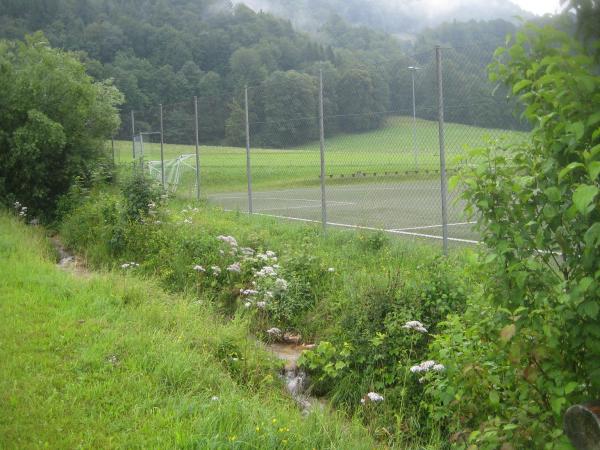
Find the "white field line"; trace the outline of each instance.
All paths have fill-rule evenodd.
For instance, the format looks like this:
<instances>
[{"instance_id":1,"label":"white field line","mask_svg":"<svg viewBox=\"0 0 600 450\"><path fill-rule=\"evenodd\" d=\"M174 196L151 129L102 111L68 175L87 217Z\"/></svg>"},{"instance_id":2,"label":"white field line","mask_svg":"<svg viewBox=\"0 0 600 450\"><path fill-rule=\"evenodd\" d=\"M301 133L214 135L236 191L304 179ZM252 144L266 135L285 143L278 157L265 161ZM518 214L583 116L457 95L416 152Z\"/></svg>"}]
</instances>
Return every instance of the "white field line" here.
<instances>
[{"instance_id":1,"label":"white field line","mask_svg":"<svg viewBox=\"0 0 600 450\"><path fill-rule=\"evenodd\" d=\"M321 204L321 200L319 199L288 198L274 197L261 197L253 196L253 200L266 200L285 201L312 202L316 202ZM246 199L249 197L246 195L242 196L231 196L217 197L215 199L213 195L213 200L236 199ZM333 201L329 200L326 202L331 204L348 205L357 205L353 202L337 201Z\"/></svg>"},{"instance_id":2,"label":"white field line","mask_svg":"<svg viewBox=\"0 0 600 450\"><path fill-rule=\"evenodd\" d=\"M415 231L419 230L437 228L441 228L444 226L441 224L437 225L420 226L407 228L405 228L388 230L391 232ZM449 226L453 226L468 225L475 224L478 222L474 222L473 221L469 222L464 222L450 223L446 224Z\"/></svg>"},{"instance_id":3,"label":"white field line","mask_svg":"<svg viewBox=\"0 0 600 450\"><path fill-rule=\"evenodd\" d=\"M430 235L421 233L417 233L405 231L401 231L390 229L385 229L373 227L355 225L331 222L326 222L327 225L336 226L346 228L370 230L371 231L382 231L394 234L405 235L409 236L443 240L443 236ZM318 220L300 218L271 214L257 213L253 213L254 215L270 217L295 221L310 223L322 223ZM473 244L480 244L479 241L455 238L448 237L449 241ZM230 212L234 212L236 210L224 209L224 211Z\"/></svg>"},{"instance_id":4,"label":"white field line","mask_svg":"<svg viewBox=\"0 0 600 450\"><path fill-rule=\"evenodd\" d=\"M299 206L286 207L266 208L261 208L256 212L273 211L281 210L296 209L300 209L321 208L321 204L313 204L315 205Z\"/></svg>"}]
</instances>

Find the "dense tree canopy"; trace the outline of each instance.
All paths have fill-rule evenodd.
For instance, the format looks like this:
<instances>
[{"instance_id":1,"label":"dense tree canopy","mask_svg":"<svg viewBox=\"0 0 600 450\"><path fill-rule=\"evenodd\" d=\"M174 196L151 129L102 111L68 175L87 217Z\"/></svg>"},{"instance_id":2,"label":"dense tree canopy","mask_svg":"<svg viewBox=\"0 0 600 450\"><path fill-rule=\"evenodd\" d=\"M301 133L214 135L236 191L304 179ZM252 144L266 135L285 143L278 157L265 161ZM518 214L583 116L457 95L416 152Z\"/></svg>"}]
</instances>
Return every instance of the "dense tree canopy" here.
<instances>
[{"instance_id":1,"label":"dense tree canopy","mask_svg":"<svg viewBox=\"0 0 600 450\"><path fill-rule=\"evenodd\" d=\"M85 73L85 66L71 54L51 48L41 33L27 38L25 42L0 41L0 150L0 198L7 202L18 201L27 206L32 214L50 216L59 197L67 191L74 177L84 175L89 169L91 164L101 155L106 139L120 125L116 107L122 100L122 96L114 86L105 82L95 82Z\"/></svg>"},{"instance_id":2,"label":"dense tree canopy","mask_svg":"<svg viewBox=\"0 0 600 450\"><path fill-rule=\"evenodd\" d=\"M417 114L424 118L435 118L435 95L433 45L440 44L469 48L448 55L445 72L448 82L463 89L446 89L446 93L458 102L479 105L475 107L452 109L447 120L491 127L522 127L502 91L492 96L493 85L487 81L485 69L495 48L503 43L506 34L514 31L514 26L501 20L487 23L474 22L449 24L426 32L412 45L384 32L349 25L339 16L332 16L313 37L296 31L289 22L226 0L138 0L123 2L116 0L26 0L0 0L0 37L21 39L25 33L42 29L53 46L80 52L90 74L97 80L111 79L124 94L122 138L130 135L129 110L138 111L183 101L191 102L193 95L198 97L201 118L200 140L206 143L239 143L243 130L233 130L243 124L242 103L244 86L259 87L255 92L264 91L277 79L298 95L306 91L307 76L316 86L319 68L324 69L326 122L328 135L337 131L356 132L376 128L384 122L386 111L394 114L412 114L411 65L422 65L417 85ZM260 140L263 145L278 146L283 137L275 138L275 131L281 124L281 118L306 112L303 106L288 112L286 101L269 102L269 109L265 109L266 98L251 94L253 121L262 123L277 116L279 125L262 126ZM191 109L171 114L171 123L180 127L190 119ZM149 118L142 115L138 124L140 130L158 129L156 114ZM193 138L188 131L171 127L171 139L182 143ZM313 132L295 131L289 141L296 143L313 137ZM464 86L469 86L468 95L464 96Z\"/></svg>"}]
</instances>

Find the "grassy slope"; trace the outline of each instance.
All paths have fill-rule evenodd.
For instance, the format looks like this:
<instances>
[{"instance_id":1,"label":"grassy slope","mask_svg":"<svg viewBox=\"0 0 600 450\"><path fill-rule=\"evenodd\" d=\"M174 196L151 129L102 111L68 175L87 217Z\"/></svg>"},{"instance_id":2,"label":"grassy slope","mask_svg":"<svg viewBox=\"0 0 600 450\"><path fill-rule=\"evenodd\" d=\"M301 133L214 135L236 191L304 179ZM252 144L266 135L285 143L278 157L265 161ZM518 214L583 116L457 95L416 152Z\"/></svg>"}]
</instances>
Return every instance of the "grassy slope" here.
<instances>
[{"instance_id":1,"label":"grassy slope","mask_svg":"<svg viewBox=\"0 0 600 450\"><path fill-rule=\"evenodd\" d=\"M382 129L360 134L340 134L326 139L326 156L327 174L348 175L357 172L413 171L415 166L412 118L404 117L391 117ZM319 143L315 143L283 150L252 148L253 182L256 189L310 185L317 184L320 171ZM245 189L246 177L246 163L245 148L201 146L200 152L202 183L205 192L210 193ZM483 144L490 138L500 138L512 141L526 137L525 133L448 123L445 127L446 149L449 161L462 154L465 146L475 147ZM416 130L418 169L434 170L439 168L438 123L432 121L418 120ZM195 152L194 146L170 144L165 145L165 159L175 158L182 154L190 154ZM131 142L118 140L115 144L116 159L123 163L131 161ZM148 143L144 145L145 160L160 160L160 145L155 143ZM186 184L193 185L195 176L189 170L186 177ZM193 167L196 161L190 158L189 162Z\"/></svg>"},{"instance_id":2,"label":"grassy slope","mask_svg":"<svg viewBox=\"0 0 600 450\"><path fill-rule=\"evenodd\" d=\"M0 448L30 448L48 446L54 448L92 447L162 448L169 447L226 448L372 448L373 444L356 425L317 412L304 419L285 395L262 351L258 351L245 340L246 327L239 323L222 324L207 306L166 294L151 283L109 273L83 278L59 271L52 261L52 253L40 232L26 228L4 215L0 215L0 302L0 349L3 356L0 366ZM223 350L238 345L242 350L243 369L236 368ZM213 395L220 396L218 401L210 400Z\"/></svg>"}]
</instances>

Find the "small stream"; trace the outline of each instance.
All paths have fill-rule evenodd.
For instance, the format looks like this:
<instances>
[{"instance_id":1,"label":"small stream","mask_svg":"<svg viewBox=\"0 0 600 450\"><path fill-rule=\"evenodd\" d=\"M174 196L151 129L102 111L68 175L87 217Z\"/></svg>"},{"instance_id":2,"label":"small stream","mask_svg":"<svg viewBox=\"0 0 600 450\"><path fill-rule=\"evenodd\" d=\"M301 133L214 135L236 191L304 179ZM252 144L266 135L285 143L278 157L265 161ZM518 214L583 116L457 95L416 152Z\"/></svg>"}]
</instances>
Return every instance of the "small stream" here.
<instances>
[{"instance_id":1,"label":"small stream","mask_svg":"<svg viewBox=\"0 0 600 450\"><path fill-rule=\"evenodd\" d=\"M323 408L325 404L325 400L311 396L308 390L309 383L308 376L304 370L298 367L297 362L302 352L312 347L294 343L270 343L267 347L271 352L285 363L281 376L285 383L287 390L302 410L304 414L308 414L316 407Z\"/></svg>"}]
</instances>

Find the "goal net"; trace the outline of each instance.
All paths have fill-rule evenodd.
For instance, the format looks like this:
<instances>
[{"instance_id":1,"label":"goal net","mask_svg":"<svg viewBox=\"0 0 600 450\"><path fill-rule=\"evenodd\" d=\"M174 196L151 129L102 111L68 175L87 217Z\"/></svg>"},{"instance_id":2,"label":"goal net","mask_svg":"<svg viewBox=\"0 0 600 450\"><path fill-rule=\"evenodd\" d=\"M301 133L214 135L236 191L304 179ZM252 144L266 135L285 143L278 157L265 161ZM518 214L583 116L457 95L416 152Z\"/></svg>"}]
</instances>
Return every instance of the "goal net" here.
<instances>
[{"instance_id":1,"label":"goal net","mask_svg":"<svg viewBox=\"0 0 600 450\"><path fill-rule=\"evenodd\" d=\"M170 192L174 193L178 191L191 194L196 190L196 177L195 154L183 154L174 159L165 160L164 163L165 188ZM157 161L149 161L146 163L149 175L162 183L161 162L160 160Z\"/></svg>"}]
</instances>

